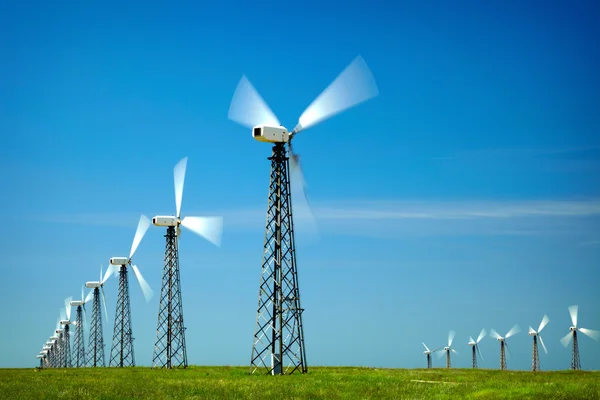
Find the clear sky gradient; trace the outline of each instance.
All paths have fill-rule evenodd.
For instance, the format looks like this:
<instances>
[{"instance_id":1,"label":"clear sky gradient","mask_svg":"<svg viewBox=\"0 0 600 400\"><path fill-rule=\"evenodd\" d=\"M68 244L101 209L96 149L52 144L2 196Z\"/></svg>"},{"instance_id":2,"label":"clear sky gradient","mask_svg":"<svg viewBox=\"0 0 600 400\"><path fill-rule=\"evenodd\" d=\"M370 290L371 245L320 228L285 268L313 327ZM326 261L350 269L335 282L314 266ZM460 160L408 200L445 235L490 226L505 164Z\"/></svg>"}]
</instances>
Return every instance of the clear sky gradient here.
<instances>
[{"instance_id":1,"label":"clear sky gradient","mask_svg":"<svg viewBox=\"0 0 600 400\"><path fill-rule=\"evenodd\" d=\"M516 323L523 331L510 339L509 369L530 369L531 339L526 332L530 324L536 329L546 312L551 320L542 335L550 353L540 355L542 369L568 369L571 353L558 342L571 325L567 306L579 304L579 326L600 330L600 25L600 7L596 1L453 1L249 2L17 2L0 3L0 207L4 209L1 252L0 313L7 326L0 333L0 367L30 367L36 364L35 356L52 332L65 296L78 297L83 283L96 278L111 256L127 256L140 215L174 214L173 166L183 157L189 156L181 215L223 215L225 234L220 248L186 230L180 240L180 263L189 363L200 365L249 365L254 328L268 191L270 145L253 140L249 130L227 119L230 101L241 75L245 73L285 126L292 130L304 108L359 54L365 58L378 84L380 96L302 132L293 144L301 156L320 236L315 237L301 218L297 222L297 252L308 364L413 368L426 366L421 341L434 348L446 344L449 329L456 330L454 367L470 367L468 337L493 328L503 335ZM156 295L147 304L136 281L129 282L137 365L150 365L154 345L164 248L164 229L151 226L134 259ZM600 370L600 343L580 335L582 368ZM107 363L112 336L117 280L113 278L106 285L109 319L104 325ZM499 344L488 336L480 344L486 368L499 367ZM443 366L443 359L434 358L434 366Z\"/></svg>"}]
</instances>

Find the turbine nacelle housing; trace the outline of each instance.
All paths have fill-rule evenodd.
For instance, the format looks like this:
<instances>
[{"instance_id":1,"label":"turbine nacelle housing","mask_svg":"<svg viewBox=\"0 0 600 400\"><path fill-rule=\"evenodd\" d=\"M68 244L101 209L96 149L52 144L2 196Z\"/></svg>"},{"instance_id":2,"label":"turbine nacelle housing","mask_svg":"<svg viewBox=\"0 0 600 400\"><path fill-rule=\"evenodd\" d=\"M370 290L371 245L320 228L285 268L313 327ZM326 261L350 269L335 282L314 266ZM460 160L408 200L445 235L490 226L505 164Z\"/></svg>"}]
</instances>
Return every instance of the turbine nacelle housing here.
<instances>
[{"instance_id":1,"label":"turbine nacelle housing","mask_svg":"<svg viewBox=\"0 0 600 400\"><path fill-rule=\"evenodd\" d=\"M57 329L55 331L56 334L59 334L63 332L63 329L61 328ZM58 336L57 335L56 339L60 338ZM54 339L54 336L53 337Z\"/></svg>"},{"instance_id":2,"label":"turbine nacelle housing","mask_svg":"<svg viewBox=\"0 0 600 400\"><path fill-rule=\"evenodd\" d=\"M474 342L469 342L468 345L470 346L474 346L478 343Z\"/></svg>"},{"instance_id":3,"label":"turbine nacelle housing","mask_svg":"<svg viewBox=\"0 0 600 400\"><path fill-rule=\"evenodd\" d=\"M450 347L446 346L445 348L444 346L444 351L449 351L450 349Z\"/></svg>"},{"instance_id":4,"label":"turbine nacelle housing","mask_svg":"<svg viewBox=\"0 0 600 400\"><path fill-rule=\"evenodd\" d=\"M176 216L154 216L152 220L153 225L158 226L167 226L167 227L171 226L175 227L180 222Z\"/></svg>"},{"instance_id":5,"label":"turbine nacelle housing","mask_svg":"<svg viewBox=\"0 0 600 400\"><path fill-rule=\"evenodd\" d=\"M277 126L259 125L254 127L252 131L253 137L257 140L262 142L277 143L283 143L288 142L290 137L289 133L286 128L282 126Z\"/></svg>"},{"instance_id":6,"label":"turbine nacelle housing","mask_svg":"<svg viewBox=\"0 0 600 400\"><path fill-rule=\"evenodd\" d=\"M44 358L45 356L41 354L39 354L35 357L40 358Z\"/></svg>"},{"instance_id":7,"label":"turbine nacelle housing","mask_svg":"<svg viewBox=\"0 0 600 400\"><path fill-rule=\"evenodd\" d=\"M69 320L60 320L60 324L62 325L66 325L71 324L71 321Z\"/></svg>"},{"instance_id":8,"label":"turbine nacelle housing","mask_svg":"<svg viewBox=\"0 0 600 400\"><path fill-rule=\"evenodd\" d=\"M130 260L126 257L111 257L109 261L111 265L120 266L127 265L129 261Z\"/></svg>"},{"instance_id":9,"label":"turbine nacelle housing","mask_svg":"<svg viewBox=\"0 0 600 400\"><path fill-rule=\"evenodd\" d=\"M570 329L570 331L577 331L578 330L577 327L573 326L571 326Z\"/></svg>"},{"instance_id":10,"label":"turbine nacelle housing","mask_svg":"<svg viewBox=\"0 0 600 400\"><path fill-rule=\"evenodd\" d=\"M532 331L528 333L530 336L537 336L537 332L533 331Z\"/></svg>"},{"instance_id":11,"label":"turbine nacelle housing","mask_svg":"<svg viewBox=\"0 0 600 400\"><path fill-rule=\"evenodd\" d=\"M83 301L71 301L70 304L73 307L83 306L86 303Z\"/></svg>"},{"instance_id":12,"label":"turbine nacelle housing","mask_svg":"<svg viewBox=\"0 0 600 400\"><path fill-rule=\"evenodd\" d=\"M500 342L502 342L506 339L502 337L498 337L497 340Z\"/></svg>"},{"instance_id":13,"label":"turbine nacelle housing","mask_svg":"<svg viewBox=\"0 0 600 400\"><path fill-rule=\"evenodd\" d=\"M102 286L100 282L96 281L88 281L90 282L86 282L85 285L86 287L91 289L98 288Z\"/></svg>"}]
</instances>

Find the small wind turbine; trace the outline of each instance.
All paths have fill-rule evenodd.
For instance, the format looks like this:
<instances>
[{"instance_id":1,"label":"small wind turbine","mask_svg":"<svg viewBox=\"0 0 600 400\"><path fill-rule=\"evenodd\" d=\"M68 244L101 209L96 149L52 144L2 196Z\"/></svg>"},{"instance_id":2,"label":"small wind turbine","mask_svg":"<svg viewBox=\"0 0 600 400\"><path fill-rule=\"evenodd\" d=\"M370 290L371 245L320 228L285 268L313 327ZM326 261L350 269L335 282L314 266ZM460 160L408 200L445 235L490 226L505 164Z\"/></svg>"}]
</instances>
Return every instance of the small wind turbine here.
<instances>
[{"instance_id":1,"label":"small wind turbine","mask_svg":"<svg viewBox=\"0 0 600 400\"><path fill-rule=\"evenodd\" d=\"M70 296L65 299L65 309L61 309L61 318L60 325L64 325L63 341L64 351L63 349L64 361L64 368L71 368L72 366L71 358L70 341L70 331L69 327L71 324L76 325L76 323L70 320L71 312L71 305L72 297ZM66 315L64 314L66 309Z\"/></svg>"},{"instance_id":2,"label":"small wind turbine","mask_svg":"<svg viewBox=\"0 0 600 400\"><path fill-rule=\"evenodd\" d=\"M581 368L579 354L577 333L578 331L597 341L600 336L600 332L590 329L577 327L578 311L578 305L569 306L569 310L572 322L572 326L570 328L570 332L561 339L561 342L565 348L573 337L572 355L571 368L573 370L580 370Z\"/></svg>"},{"instance_id":3,"label":"small wind turbine","mask_svg":"<svg viewBox=\"0 0 600 400\"><path fill-rule=\"evenodd\" d=\"M105 366L102 322L100 302L100 297L102 297L102 301L105 311L105 317L108 322L108 316L104 291L103 288L104 284L112 274L114 270L112 265L107 268L104 278L102 278L102 264L100 267L100 281L89 281L85 284L87 288L93 289L86 298L86 303L90 301L93 295L92 316L88 348L87 365L92 367Z\"/></svg>"},{"instance_id":4,"label":"small wind turbine","mask_svg":"<svg viewBox=\"0 0 600 400\"><path fill-rule=\"evenodd\" d=\"M424 342L422 342L423 346L425 347L426 351L422 352L426 355L427 361L427 368L432 368L431 355L432 354L440 350L444 346L439 347L436 349L432 351L426 346Z\"/></svg>"},{"instance_id":5,"label":"small wind turbine","mask_svg":"<svg viewBox=\"0 0 600 400\"><path fill-rule=\"evenodd\" d=\"M538 352L537 339L539 338L540 343L543 348L545 353L547 354L547 350L542 338L540 334L542 330L547 324L549 321L548 315L544 315L542 320L537 331L535 331L530 325L528 334L533 337L532 363L532 371L536 371L540 370L539 356Z\"/></svg>"},{"instance_id":6,"label":"small wind turbine","mask_svg":"<svg viewBox=\"0 0 600 400\"><path fill-rule=\"evenodd\" d=\"M482 362L484 360L483 359L482 355L478 346L478 343L486 336L486 332L485 329L482 329L478 337L477 341L473 340L473 338L469 336L469 341L468 345L472 347L472 368L477 368L477 353L481 359Z\"/></svg>"},{"instance_id":7,"label":"small wind turbine","mask_svg":"<svg viewBox=\"0 0 600 400\"><path fill-rule=\"evenodd\" d=\"M515 334L520 332L520 329L516 323L507 334L503 337L501 336L493 329L490 330L490 335L497 339L500 343L500 370L506 370L507 368L506 363L505 346L508 351L508 346L505 339L507 339Z\"/></svg>"},{"instance_id":8,"label":"small wind turbine","mask_svg":"<svg viewBox=\"0 0 600 400\"><path fill-rule=\"evenodd\" d=\"M74 342L73 348L74 362L74 367L84 367L86 362L85 357L84 332L84 319L87 320L86 316L85 307L86 300L84 296L84 285L82 285L81 294L81 300L71 301L69 306L76 307L76 318L74 323L75 327ZM89 291L91 295L93 292Z\"/></svg>"},{"instance_id":9,"label":"small wind turbine","mask_svg":"<svg viewBox=\"0 0 600 400\"><path fill-rule=\"evenodd\" d=\"M450 353L452 352L458 355L459 353L453 348L452 347L452 342L454 338L455 334L455 331L451 330L452 331L449 331L448 341L448 345L445 347L443 349L446 355L446 368L450 368L451 366L451 360ZM441 353L439 353L441 358Z\"/></svg>"}]
</instances>

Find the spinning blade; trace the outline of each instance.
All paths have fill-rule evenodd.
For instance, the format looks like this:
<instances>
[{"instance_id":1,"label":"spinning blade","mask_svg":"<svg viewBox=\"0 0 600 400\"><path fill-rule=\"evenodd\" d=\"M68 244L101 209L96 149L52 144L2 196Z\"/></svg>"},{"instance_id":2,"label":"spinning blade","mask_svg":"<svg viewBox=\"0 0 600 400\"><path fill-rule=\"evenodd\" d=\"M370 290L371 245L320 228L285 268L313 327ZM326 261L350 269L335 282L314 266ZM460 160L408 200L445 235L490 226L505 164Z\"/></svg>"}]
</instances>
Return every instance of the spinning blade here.
<instances>
[{"instance_id":1,"label":"spinning blade","mask_svg":"<svg viewBox=\"0 0 600 400\"><path fill-rule=\"evenodd\" d=\"M545 353L547 354L548 353L545 345L541 336L538 335L538 337L543 348Z\"/></svg>"},{"instance_id":2,"label":"spinning blade","mask_svg":"<svg viewBox=\"0 0 600 400\"><path fill-rule=\"evenodd\" d=\"M187 163L187 156L177 163L174 169L174 181L176 204L176 210L177 214L176 215L179 220L180 214L181 206L185 175Z\"/></svg>"},{"instance_id":3,"label":"spinning blade","mask_svg":"<svg viewBox=\"0 0 600 400\"><path fill-rule=\"evenodd\" d=\"M486 332L485 329L482 329L480 333L476 342L477 343L478 343L486 336Z\"/></svg>"},{"instance_id":4,"label":"spinning blade","mask_svg":"<svg viewBox=\"0 0 600 400\"><path fill-rule=\"evenodd\" d=\"M490 335L494 337L495 339L499 339L502 337L493 329L490 330Z\"/></svg>"},{"instance_id":5,"label":"spinning blade","mask_svg":"<svg viewBox=\"0 0 600 400\"><path fill-rule=\"evenodd\" d=\"M106 320L108 323L108 315L106 303L104 290L102 286L101 289L101 297L102 303L104 307L105 313L104 312Z\"/></svg>"},{"instance_id":6,"label":"spinning blade","mask_svg":"<svg viewBox=\"0 0 600 400\"><path fill-rule=\"evenodd\" d=\"M584 328L579 328L578 330L582 333L593 339L597 341L600 337L600 332L595 330Z\"/></svg>"},{"instance_id":7,"label":"spinning blade","mask_svg":"<svg viewBox=\"0 0 600 400\"><path fill-rule=\"evenodd\" d=\"M541 322L537 331L538 335L542 330L548 324L549 320L548 316L545 314Z\"/></svg>"},{"instance_id":8,"label":"spinning blade","mask_svg":"<svg viewBox=\"0 0 600 400\"><path fill-rule=\"evenodd\" d=\"M140 286L142 290L146 302L149 302L153 296L154 292L152 290L149 285L143 277L141 273L136 265L132 265L132 268Z\"/></svg>"},{"instance_id":9,"label":"spinning blade","mask_svg":"<svg viewBox=\"0 0 600 400\"><path fill-rule=\"evenodd\" d=\"M280 126L280 122L244 74L237 86L231 102L228 114L229 119L249 128L262 124L274 126Z\"/></svg>"},{"instance_id":10,"label":"spinning blade","mask_svg":"<svg viewBox=\"0 0 600 400\"><path fill-rule=\"evenodd\" d=\"M223 217L192 217L188 216L181 221L181 225L206 239L217 246L220 246L221 242L223 225Z\"/></svg>"},{"instance_id":11,"label":"spinning blade","mask_svg":"<svg viewBox=\"0 0 600 400\"><path fill-rule=\"evenodd\" d=\"M149 218L142 214L138 223L138 225L132 244L129 257L130 261L131 259L144 236L150 226L151 222Z\"/></svg>"},{"instance_id":12,"label":"spinning blade","mask_svg":"<svg viewBox=\"0 0 600 400\"><path fill-rule=\"evenodd\" d=\"M426 350L427 351L431 353L430 349L426 346L424 342L422 342L422 343Z\"/></svg>"},{"instance_id":13,"label":"spinning blade","mask_svg":"<svg viewBox=\"0 0 600 400\"><path fill-rule=\"evenodd\" d=\"M574 332L570 331L569 333L562 338L560 340L563 346L566 347L567 347L571 339L572 333Z\"/></svg>"},{"instance_id":14,"label":"spinning blade","mask_svg":"<svg viewBox=\"0 0 600 400\"><path fill-rule=\"evenodd\" d=\"M515 334L520 332L520 329L518 325L516 323L507 334L506 333L505 339L507 339L511 336Z\"/></svg>"},{"instance_id":15,"label":"spinning blade","mask_svg":"<svg viewBox=\"0 0 600 400\"><path fill-rule=\"evenodd\" d=\"M69 296L69 297L65 299L65 300L66 320L70 320L71 312L71 307L70 303L72 300L72 296Z\"/></svg>"},{"instance_id":16,"label":"spinning blade","mask_svg":"<svg viewBox=\"0 0 600 400\"><path fill-rule=\"evenodd\" d=\"M535 329L534 331L533 329L530 325L529 327L529 331L527 332L530 334L532 333L536 333Z\"/></svg>"},{"instance_id":17,"label":"spinning blade","mask_svg":"<svg viewBox=\"0 0 600 400\"><path fill-rule=\"evenodd\" d=\"M483 358L483 357L478 346L479 345L474 346L476 347L476 350L482 362L484 361Z\"/></svg>"},{"instance_id":18,"label":"spinning blade","mask_svg":"<svg viewBox=\"0 0 600 400\"><path fill-rule=\"evenodd\" d=\"M372 73L363 58L359 54L338 76L308 107L299 118L299 122L291 134L296 134L302 130L310 127L348 109L374 97L379 94L377 86Z\"/></svg>"},{"instance_id":19,"label":"spinning blade","mask_svg":"<svg viewBox=\"0 0 600 400\"><path fill-rule=\"evenodd\" d=\"M451 345L455 335L455 331L449 331L448 342L448 347L451 347Z\"/></svg>"},{"instance_id":20,"label":"spinning blade","mask_svg":"<svg viewBox=\"0 0 600 400\"><path fill-rule=\"evenodd\" d=\"M573 325L573 326L577 327L577 319L578 309L578 305L573 305L573 306L568 307L569 311Z\"/></svg>"}]
</instances>

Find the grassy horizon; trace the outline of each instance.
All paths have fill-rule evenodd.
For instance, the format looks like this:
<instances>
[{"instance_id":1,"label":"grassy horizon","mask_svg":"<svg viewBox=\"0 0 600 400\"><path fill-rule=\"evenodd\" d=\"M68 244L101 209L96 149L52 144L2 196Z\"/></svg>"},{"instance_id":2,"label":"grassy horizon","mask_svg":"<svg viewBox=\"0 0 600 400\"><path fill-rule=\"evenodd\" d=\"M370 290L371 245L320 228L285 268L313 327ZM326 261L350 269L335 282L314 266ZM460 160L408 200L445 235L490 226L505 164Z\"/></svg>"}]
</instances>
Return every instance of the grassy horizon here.
<instances>
[{"instance_id":1,"label":"grassy horizon","mask_svg":"<svg viewBox=\"0 0 600 400\"><path fill-rule=\"evenodd\" d=\"M191 366L184 370L159 370L148 367L118 368L80 368L62 369L12 368L0 369L0 399L52 399L56 398L97 399L318 399L496 399L528 399L535 398L564 399L600 399L600 371L544 371L533 373L529 371L508 371L477 369L398 369L359 367L310 367L308 374L295 374L287 376L249 375L249 367L213 366Z\"/></svg>"}]
</instances>

